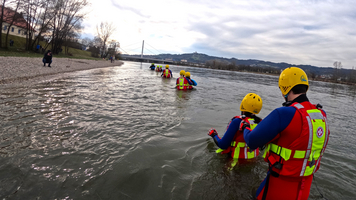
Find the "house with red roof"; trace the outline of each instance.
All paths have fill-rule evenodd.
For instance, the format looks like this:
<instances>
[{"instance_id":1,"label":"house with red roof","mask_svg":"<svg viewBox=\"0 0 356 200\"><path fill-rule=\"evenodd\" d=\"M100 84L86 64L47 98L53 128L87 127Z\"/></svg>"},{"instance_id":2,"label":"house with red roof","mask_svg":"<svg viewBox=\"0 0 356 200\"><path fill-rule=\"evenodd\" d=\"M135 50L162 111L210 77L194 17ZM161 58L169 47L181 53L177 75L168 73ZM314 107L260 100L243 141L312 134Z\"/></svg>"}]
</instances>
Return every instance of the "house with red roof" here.
<instances>
[{"instance_id":1,"label":"house with red roof","mask_svg":"<svg viewBox=\"0 0 356 200\"><path fill-rule=\"evenodd\" d=\"M34 28L30 26L29 25L28 23L21 14L14 11L8 8L4 7L3 25L1 28L2 33L6 34L8 29L10 28L9 34L12 35L21 37L26 38L27 33L28 35L28 30L30 30L34 32L36 32ZM0 14L1 16L2 9L2 5L0 5ZM34 39L35 34L32 34L32 38ZM10 27L10 25L13 20L12 26Z\"/></svg>"}]
</instances>

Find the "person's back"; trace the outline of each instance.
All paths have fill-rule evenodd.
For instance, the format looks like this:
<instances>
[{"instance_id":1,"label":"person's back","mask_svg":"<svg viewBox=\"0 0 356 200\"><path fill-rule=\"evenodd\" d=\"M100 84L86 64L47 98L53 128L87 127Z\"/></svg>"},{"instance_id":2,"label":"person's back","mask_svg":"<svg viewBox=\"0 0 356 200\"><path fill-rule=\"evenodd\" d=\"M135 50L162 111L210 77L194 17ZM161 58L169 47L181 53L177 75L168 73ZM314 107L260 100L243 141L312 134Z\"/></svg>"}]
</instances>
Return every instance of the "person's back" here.
<instances>
[{"instance_id":1,"label":"person's back","mask_svg":"<svg viewBox=\"0 0 356 200\"><path fill-rule=\"evenodd\" d=\"M227 127L226 131L224 135L221 139L215 129L211 129L208 134L210 136L214 139L214 141L219 148L215 153L229 154L232 158L237 159L251 159L257 157L259 153L259 149L252 150L247 146L245 141L243 137L241 126L248 126L253 130L262 119L256 116L262 108L262 100L258 94L250 93L245 96L241 102L240 107L241 115L233 117L230 121Z\"/></svg>"},{"instance_id":2,"label":"person's back","mask_svg":"<svg viewBox=\"0 0 356 200\"><path fill-rule=\"evenodd\" d=\"M252 131L248 129L244 130L244 139L251 149L254 149L266 145L264 155L265 161L269 164L269 168L266 179L262 182L256 194L256 199L271 199L275 200L282 199L293 199L308 200L310 189L313 178L313 174L318 171L321 159L329 139L329 131L325 112L321 110L321 106L311 104L306 95L309 86L306 74L302 69L294 67L285 69L281 74L279 81L279 87L286 100L283 107L278 108L273 111Z\"/></svg>"},{"instance_id":3,"label":"person's back","mask_svg":"<svg viewBox=\"0 0 356 200\"><path fill-rule=\"evenodd\" d=\"M169 68L169 65L166 65L166 69L162 71L164 72L160 75L163 76L165 78L169 78L173 77L172 72Z\"/></svg>"},{"instance_id":4,"label":"person's back","mask_svg":"<svg viewBox=\"0 0 356 200\"><path fill-rule=\"evenodd\" d=\"M197 85L195 81L190 78L191 75L190 72L186 72L185 74L186 80L187 78L188 84L187 89L190 90L191 90L194 88L192 87Z\"/></svg>"},{"instance_id":5,"label":"person's back","mask_svg":"<svg viewBox=\"0 0 356 200\"><path fill-rule=\"evenodd\" d=\"M153 62L149 68L152 70L155 70L156 67Z\"/></svg>"},{"instance_id":6,"label":"person's back","mask_svg":"<svg viewBox=\"0 0 356 200\"><path fill-rule=\"evenodd\" d=\"M185 75L185 71L183 70L180 71L180 76L181 77L177 78L176 83L176 88L179 90L186 90L189 85L187 79L183 76Z\"/></svg>"}]
</instances>

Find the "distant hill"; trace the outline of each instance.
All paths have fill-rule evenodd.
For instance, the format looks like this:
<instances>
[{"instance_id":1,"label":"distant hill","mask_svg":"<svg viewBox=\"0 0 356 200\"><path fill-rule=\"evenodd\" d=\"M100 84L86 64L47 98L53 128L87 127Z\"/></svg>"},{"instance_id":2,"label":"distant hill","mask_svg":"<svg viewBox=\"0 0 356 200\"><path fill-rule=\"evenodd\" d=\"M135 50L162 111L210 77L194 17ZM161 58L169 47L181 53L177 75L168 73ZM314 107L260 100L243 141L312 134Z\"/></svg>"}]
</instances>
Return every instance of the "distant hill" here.
<instances>
[{"instance_id":1,"label":"distant hill","mask_svg":"<svg viewBox=\"0 0 356 200\"><path fill-rule=\"evenodd\" d=\"M215 60L223 61L224 62L233 63L237 65L247 65L253 67L253 66L264 67L271 67L280 69L284 69L293 66L300 67L305 71L310 74L321 75L330 75L334 73L335 69L331 67L320 67L309 65L299 65L284 63L285 62L280 63L276 63L267 61L257 60L251 59L245 60L234 58L227 58L205 55L207 54L195 53L188 53L184 54L169 54L149 55L145 55L145 57L160 59L170 59L174 61L178 62L182 60L185 60L190 63L195 63L204 64L208 61ZM340 73L346 75L351 70L347 69L342 69Z\"/></svg>"}]
</instances>

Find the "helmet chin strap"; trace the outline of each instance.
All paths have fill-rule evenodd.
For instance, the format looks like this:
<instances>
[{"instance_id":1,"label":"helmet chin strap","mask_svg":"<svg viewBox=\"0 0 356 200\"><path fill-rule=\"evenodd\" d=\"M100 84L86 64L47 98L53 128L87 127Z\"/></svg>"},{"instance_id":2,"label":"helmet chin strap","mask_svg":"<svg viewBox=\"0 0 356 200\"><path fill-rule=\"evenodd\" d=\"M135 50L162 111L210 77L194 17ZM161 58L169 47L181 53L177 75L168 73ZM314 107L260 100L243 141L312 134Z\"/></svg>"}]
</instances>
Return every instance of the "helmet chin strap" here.
<instances>
[{"instance_id":1,"label":"helmet chin strap","mask_svg":"<svg viewBox=\"0 0 356 200\"><path fill-rule=\"evenodd\" d=\"M284 94L285 101L288 102L288 97L289 93L288 92L285 96Z\"/></svg>"}]
</instances>

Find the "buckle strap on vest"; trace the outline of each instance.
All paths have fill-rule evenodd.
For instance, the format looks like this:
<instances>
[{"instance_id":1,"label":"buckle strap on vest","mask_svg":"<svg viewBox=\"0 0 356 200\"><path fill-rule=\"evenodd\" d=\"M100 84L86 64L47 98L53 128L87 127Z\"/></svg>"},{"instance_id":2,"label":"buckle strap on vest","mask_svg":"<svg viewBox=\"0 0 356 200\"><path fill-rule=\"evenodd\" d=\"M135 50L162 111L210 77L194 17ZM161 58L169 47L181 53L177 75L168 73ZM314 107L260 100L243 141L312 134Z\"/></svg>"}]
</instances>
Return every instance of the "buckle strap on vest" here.
<instances>
[{"instance_id":1,"label":"buckle strap on vest","mask_svg":"<svg viewBox=\"0 0 356 200\"><path fill-rule=\"evenodd\" d=\"M293 150L282 147L272 143L270 143L267 148L266 151L270 151L278 155L284 159L286 161L290 159L290 158L297 159L303 159L307 157L309 158L309 155L306 155L306 151L300 150ZM264 157L266 156L265 154Z\"/></svg>"}]
</instances>

